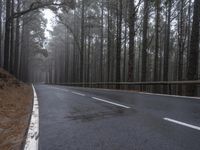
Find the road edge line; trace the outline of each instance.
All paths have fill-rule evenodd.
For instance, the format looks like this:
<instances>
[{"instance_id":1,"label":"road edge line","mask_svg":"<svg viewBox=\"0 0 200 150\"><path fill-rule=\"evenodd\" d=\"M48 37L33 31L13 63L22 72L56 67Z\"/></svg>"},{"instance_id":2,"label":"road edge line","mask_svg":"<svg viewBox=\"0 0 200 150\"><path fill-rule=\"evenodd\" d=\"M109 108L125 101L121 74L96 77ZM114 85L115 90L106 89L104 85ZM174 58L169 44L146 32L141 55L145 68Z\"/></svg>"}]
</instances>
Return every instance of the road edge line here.
<instances>
[{"instance_id":1,"label":"road edge line","mask_svg":"<svg viewBox=\"0 0 200 150\"><path fill-rule=\"evenodd\" d=\"M177 124L187 127L192 129L199 130L200 132L200 127L190 124L180 121L174 119L168 118L163 118L164 120Z\"/></svg>"},{"instance_id":2,"label":"road edge line","mask_svg":"<svg viewBox=\"0 0 200 150\"><path fill-rule=\"evenodd\" d=\"M32 83L32 88L34 96L33 99L33 106L31 118L28 130L28 132L25 144L24 150L38 150L39 138L39 105L37 95L33 84Z\"/></svg>"},{"instance_id":3,"label":"road edge line","mask_svg":"<svg viewBox=\"0 0 200 150\"><path fill-rule=\"evenodd\" d=\"M93 99L103 102L111 104L116 106L121 107L128 109L132 108L131 107L121 104L110 101L99 98L95 97L90 97Z\"/></svg>"}]
</instances>

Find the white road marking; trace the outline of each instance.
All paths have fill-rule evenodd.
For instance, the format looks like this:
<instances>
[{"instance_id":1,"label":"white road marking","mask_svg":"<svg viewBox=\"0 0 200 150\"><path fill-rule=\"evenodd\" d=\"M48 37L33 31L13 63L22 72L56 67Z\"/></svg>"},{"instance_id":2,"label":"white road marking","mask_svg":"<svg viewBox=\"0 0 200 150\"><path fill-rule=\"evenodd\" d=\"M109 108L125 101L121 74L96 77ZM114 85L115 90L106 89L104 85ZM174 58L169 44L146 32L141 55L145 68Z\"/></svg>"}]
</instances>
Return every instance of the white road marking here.
<instances>
[{"instance_id":1,"label":"white road marking","mask_svg":"<svg viewBox=\"0 0 200 150\"><path fill-rule=\"evenodd\" d=\"M178 124L184 126L188 127L193 129L200 130L200 127L193 125L189 124L179 121L173 119L167 118L163 118L164 120Z\"/></svg>"},{"instance_id":2,"label":"white road marking","mask_svg":"<svg viewBox=\"0 0 200 150\"><path fill-rule=\"evenodd\" d=\"M74 94L82 96L84 96L86 95L81 93L75 92L71 92Z\"/></svg>"},{"instance_id":3,"label":"white road marking","mask_svg":"<svg viewBox=\"0 0 200 150\"><path fill-rule=\"evenodd\" d=\"M129 109L131 107L127 106L113 102L112 102L105 100L95 97L92 97L93 99L107 103L121 107Z\"/></svg>"},{"instance_id":4,"label":"white road marking","mask_svg":"<svg viewBox=\"0 0 200 150\"><path fill-rule=\"evenodd\" d=\"M158 96L169 97L181 98L186 99L198 99L199 101L200 97L196 97L184 96L175 95L161 94L154 93L140 92L135 92L138 93L148 95Z\"/></svg>"},{"instance_id":5,"label":"white road marking","mask_svg":"<svg viewBox=\"0 0 200 150\"><path fill-rule=\"evenodd\" d=\"M154 93L142 92L133 91L125 90L117 90L111 89L97 88L87 88L85 86L84 89L93 89L101 91L100 90L111 92L109 91L114 92L125 92L132 93L141 94L150 95L157 96L172 97L178 98L189 99L198 99L199 101L200 97L196 97L186 96L175 95L163 94ZM79 87L79 88L83 88L84 87Z\"/></svg>"},{"instance_id":6,"label":"white road marking","mask_svg":"<svg viewBox=\"0 0 200 150\"><path fill-rule=\"evenodd\" d=\"M37 95L35 89L33 85L32 84L33 94L34 92L34 97L33 108L31 118L29 127L26 141L25 145L24 150L38 150L39 133L39 107Z\"/></svg>"},{"instance_id":7,"label":"white road marking","mask_svg":"<svg viewBox=\"0 0 200 150\"><path fill-rule=\"evenodd\" d=\"M66 92L70 91L69 90L58 88L53 87L53 89L60 90Z\"/></svg>"},{"instance_id":8,"label":"white road marking","mask_svg":"<svg viewBox=\"0 0 200 150\"><path fill-rule=\"evenodd\" d=\"M196 97L186 96L174 95L164 94L152 93L144 92L140 92L125 90L121 90L121 92L127 92L134 93L138 94L136 93L147 95L159 96L168 97L182 98L185 99L198 99L199 101L200 97ZM119 92L119 90L107 89L99 89L95 88L93 89L108 91Z\"/></svg>"}]
</instances>

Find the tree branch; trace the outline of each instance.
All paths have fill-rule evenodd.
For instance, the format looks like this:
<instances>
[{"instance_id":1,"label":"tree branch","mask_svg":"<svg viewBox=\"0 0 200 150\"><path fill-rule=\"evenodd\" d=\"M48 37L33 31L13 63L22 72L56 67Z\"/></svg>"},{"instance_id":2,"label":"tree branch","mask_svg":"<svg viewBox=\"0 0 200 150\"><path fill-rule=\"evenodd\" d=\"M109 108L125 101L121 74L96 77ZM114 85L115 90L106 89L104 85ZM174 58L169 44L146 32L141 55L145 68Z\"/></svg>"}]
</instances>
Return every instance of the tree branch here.
<instances>
[{"instance_id":1,"label":"tree branch","mask_svg":"<svg viewBox=\"0 0 200 150\"><path fill-rule=\"evenodd\" d=\"M70 0L68 3L66 2L59 3L49 2L44 3L40 2L33 2L27 10L24 10L20 12L14 13L14 15L10 17L11 19L20 17L28 13L39 9L51 7L49 6L60 6L58 7L68 6L70 8L74 8L74 0Z\"/></svg>"}]
</instances>

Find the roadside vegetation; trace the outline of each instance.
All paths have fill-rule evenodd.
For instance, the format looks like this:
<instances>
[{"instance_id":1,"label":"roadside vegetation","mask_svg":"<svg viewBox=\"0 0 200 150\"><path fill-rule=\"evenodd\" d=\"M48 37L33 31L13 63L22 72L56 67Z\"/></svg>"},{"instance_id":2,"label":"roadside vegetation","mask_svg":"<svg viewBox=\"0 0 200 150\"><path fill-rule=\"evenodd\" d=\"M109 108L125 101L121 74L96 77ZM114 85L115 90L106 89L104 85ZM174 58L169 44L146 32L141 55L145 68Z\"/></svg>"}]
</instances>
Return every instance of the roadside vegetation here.
<instances>
[{"instance_id":1,"label":"roadside vegetation","mask_svg":"<svg viewBox=\"0 0 200 150\"><path fill-rule=\"evenodd\" d=\"M26 133L29 123L29 118L31 113L32 107L32 98L33 96L31 86L18 81L15 77L11 75L2 69L0 69L0 150L9 150L11 149L18 150L22 148L25 141Z\"/></svg>"}]
</instances>

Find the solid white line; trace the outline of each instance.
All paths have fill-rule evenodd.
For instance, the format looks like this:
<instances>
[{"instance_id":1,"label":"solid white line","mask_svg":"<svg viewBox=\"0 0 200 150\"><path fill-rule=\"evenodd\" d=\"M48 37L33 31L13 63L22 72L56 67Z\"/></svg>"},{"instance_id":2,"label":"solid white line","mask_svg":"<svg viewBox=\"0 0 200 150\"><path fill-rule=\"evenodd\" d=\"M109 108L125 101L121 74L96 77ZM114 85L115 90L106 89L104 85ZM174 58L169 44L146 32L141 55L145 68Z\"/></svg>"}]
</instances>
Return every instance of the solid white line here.
<instances>
[{"instance_id":1,"label":"solid white line","mask_svg":"<svg viewBox=\"0 0 200 150\"><path fill-rule=\"evenodd\" d=\"M81 93L75 92L71 92L74 94L82 96L84 96L86 95Z\"/></svg>"},{"instance_id":2,"label":"solid white line","mask_svg":"<svg viewBox=\"0 0 200 150\"><path fill-rule=\"evenodd\" d=\"M29 127L26 141L25 145L24 150L38 150L39 133L39 107L37 95L35 89L33 85L32 84L33 94L34 92L34 97L33 108L31 118Z\"/></svg>"},{"instance_id":3,"label":"solid white line","mask_svg":"<svg viewBox=\"0 0 200 150\"><path fill-rule=\"evenodd\" d=\"M154 93L140 92L135 92L138 93L148 95L158 96L169 97L181 98L186 99L198 99L199 101L200 97L196 97L184 96L174 95L160 94Z\"/></svg>"},{"instance_id":4,"label":"solid white line","mask_svg":"<svg viewBox=\"0 0 200 150\"><path fill-rule=\"evenodd\" d=\"M112 102L105 100L95 97L92 97L93 99L107 103L121 107L129 109L131 107L127 106L113 102Z\"/></svg>"},{"instance_id":5,"label":"solid white line","mask_svg":"<svg viewBox=\"0 0 200 150\"><path fill-rule=\"evenodd\" d=\"M54 88L53 86L53 89L60 90L66 92L68 92L68 90L59 88Z\"/></svg>"},{"instance_id":6,"label":"solid white line","mask_svg":"<svg viewBox=\"0 0 200 150\"><path fill-rule=\"evenodd\" d=\"M164 120L178 124L184 126L188 127L193 129L200 130L200 127L189 124L179 121L172 119L168 118L164 118Z\"/></svg>"}]
</instances>

